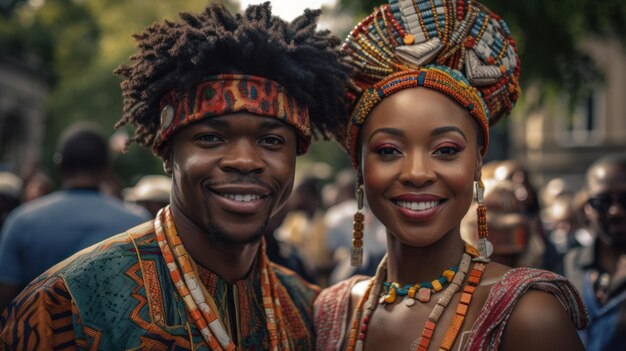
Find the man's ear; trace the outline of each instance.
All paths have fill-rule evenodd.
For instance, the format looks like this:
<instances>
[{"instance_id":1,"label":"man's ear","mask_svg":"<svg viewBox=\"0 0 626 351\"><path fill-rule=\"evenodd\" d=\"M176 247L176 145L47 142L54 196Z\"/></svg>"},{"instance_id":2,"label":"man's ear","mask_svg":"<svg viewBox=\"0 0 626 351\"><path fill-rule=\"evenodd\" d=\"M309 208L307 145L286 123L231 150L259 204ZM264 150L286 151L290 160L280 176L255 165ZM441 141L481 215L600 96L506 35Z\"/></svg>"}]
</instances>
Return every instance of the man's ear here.
<instances>
[{"instance_id":1,"label":"man's ear","mask_svg":"<svg viewBox=\"0 0 626 351\"><path fill-rule=\"evenodd\" d=\"M162 157L163 163L163 168L167 176L172 176L173 170L172 154L170 144L163 149Z\"/></svg>"},{"instance_id":2,"label":"man's ear","mask_svg":"<svg viewBox=\"0 0 626 351\"><path fill-rule=\"evenodd\" d=\"M171 159L168 158L163 160L163 167L165 174L171 177L172 175L172 164Z\"/></svg>"},{"instance_id":3,"label":"man's ear","mask_svg":"<svg viewBox=\"0 0 626 351\"><path fill-rule=\"evenodd\" d=\"M476 166L475 171L474 180L477 181L481 180L482 174L482 165L483 167L482 159L482 155L480 151L481 150L478 150L476 158Z\"/></svg>"}]
</instances>

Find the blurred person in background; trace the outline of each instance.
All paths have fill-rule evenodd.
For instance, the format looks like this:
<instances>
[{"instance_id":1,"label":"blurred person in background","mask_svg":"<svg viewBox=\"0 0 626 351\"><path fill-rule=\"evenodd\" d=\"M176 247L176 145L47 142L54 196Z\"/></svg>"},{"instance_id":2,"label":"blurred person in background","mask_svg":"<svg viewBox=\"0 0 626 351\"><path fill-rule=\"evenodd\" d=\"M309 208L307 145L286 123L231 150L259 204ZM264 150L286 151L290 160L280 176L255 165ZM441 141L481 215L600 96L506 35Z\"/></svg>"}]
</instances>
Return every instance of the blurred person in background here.
<instances>
[{"instance_id":1,"label":"blurred person in background","mask_svg":"<svg viewBox=\"0 0 626 351\"><path fill-rule=\"evenodd\" d=\"M22 181L16 174L4 171L0 173L0 231L3 226L3 224L10 212L20 204L20 198L22 190Z\"/></svg>"},{"instance_id":2,"label":"blurred person in background","mask_svg":"<svg viewBox=\"0 0 626 351\"><path fill-rule=\"evenodd\" d=\"M4 309L15 296L31 281L47 269L78 251L130 227L146 221L149 217L147 211L143 211L139 214L128 210L121 201L101 194L99 188L102 177L108 172L109 163L106 140L93 126L81 122L68 127L60 137L55 157L61 180L62 189L28 202L14 210L7 219L0 235L0 310Z\"/></svg>"},{"instance_id":3,"label":"blurred person in background","mask_svg":"<svg viewBox=\"0 0 626 351\"><path fill-rule=\"evenodd\" d=\"M540 192L540 196L542 207L547 207L551 206L554 202L560 199L566 198L570 198L574 196L574 192L571 188L569 184L564 179L560 178L554 178L547 182Z\"/></svg>"},{"instance_id":4,"label":"blurred person in background","mask_svg":"<svg viewBox=\"0 0 626 351\"><path fill-rule=\"evenodd\" d=\"M22 202L25 203L39 198L48 194L52 191L53 187L52 182L50 178L43 170L38 169L33 172L33 174L28 177L24 183L22 197Z\"/></svg>"},{"instance_id":5,"label":"blurred person in background","mask_svg":"<svg viewBox=\"0 0 626 351\"><path fill-rule=\"evenodd\" d=\"M484 204L487 209L488 217L489 239L493 246L493 253L490 258L492 261L512 267L526 267L541 268L541 258L533 257L533 252L528 249L528 244L530 225L528 218L524 212L523 200L516 196L516 185L508 180L493 181L485 180ZM462 223L462 236L464 240L476 246L478 241L478 234L475 214L477 205L474 200Z\"/></svg>"},{"instance_id":6,"label":"blurred person in background","mask_svg":"<svg viewBox=\"0 0 626 351\"><path fill-rule=\"evenodd\" d=\"M553 201L551 205L542 211L542 220L546 228L548 237L555 247L560 256L562 256L572 249L582 246L588 246L592 244L594 240L593 236L589 232L585 225L585 221L581 219L581 215L584 216L583 210L584 202L581 204L579 195L571 196L567 195L559 198Z\"/></svg>"},{"instance_id":7,"label":"blurred person in background","mask_svg":"<svg viewBox=\"0 0 626 351\"><path fill-rule=\"evenodd\" d=\"M0 318L0 345L31 345L37 342L40 349L71 347L106 350L126 349L173 350L313 350L312 307L319 290L291 271L268 261L263 240L270 218L284 206L293 188L297 156L306 153L313 136L326 139L346 113L342 100L348 78L338 48L341 41L326 30L316 30L320 10L307 10L289 23L273 15L269 2L250 6L242 13L231 13L223 4L211 3L200 13L181 12L177 21L167 20L152 24L136 35L137 51L115 71L122 79L124 114L116 126L130 125L136 130L130 140L151 149L162 160L165 173L172 177L171 203L157 214L156 218L80 252L37 278L15 299Z\"/></svg>"},{"instance_id":8,"label":"blurred person in background","mask_svg":"<svg viewBox=\"0 0 626 351\"><path fill-rule=\"evenodd\" d=\"M554 178L547 183L541 192L542 205L541 218L548 239L552 244L556 250L559 257L560 265L561 270L564 255L572 249L583 246L588 246L592 244L594 239L587 229L586 221L583 209L587 199L584 191L574 192L566 181L561 178Z\"/></svg>"},{"instance_id":9,"label":"blurred person in background","mask_svg":"<svg viewBox=\"0 0 626 351\"><path fill-rule=\"evenodd\" d=\"M269 219L267 226L265 230L264 238L266 242L266 253L271 262L287 268L293 271L310 283L319 284L319 272L315 271L311 271L312 267L306 265L298 247L289 242L279 239L277 234L277 230L284 221L289 211L285 205L282 209Z\"/></svg>"},{"instance_id":10,"label":"blurred person in background","mask_svg":"<svg viewBox=\"0 0 626 351\"><path fill-rule=\"evenodd\" d=\"M530 181L530 173L522 164L514 160L498 161L493 174L495 181L505 180L509 180L516 186L515 195L522 203L524 212L528 219L530 232L528 239L529 252L530 257L537 257L536 261L527 263L533 267L539 267L553 271L560 272L561 261L556 249L547 236L540 217L541 208L537 191Z\"/></svg>"},{"instance_id":11,"label":"blurred person in background","mask_svg":"<svg viewBox=\"0 0 626 351\"><path fill-rule=\"evenodd\" d=\"M135 204L148 210L154 218L160 209L166 206L170 203L171 183L171 177L160 175L146 175L140 179L134 187L123 190L123 198L125 202Z\"/></svg>"},{"instance_id":12,"label":"blurred person in background","mask_svg":"<svg viewBox=\"0 0 626 351\"><path fill-rule=\"evenodd\" d=\"M323 202L321 192L323 179L313 174L307 174L295 185L293 191L285 205L284 219L280 225L275 231L276 238L280 241L295 247L305 265L310 277L316 281L330 269L331 261L329 254L325 246L325 229L323 221Z\"/></svg>"},{"instance_id":13,"label":"blurred person in background","mask_svg":"<svg viewBox=\"0 0 626 351\"><path fill-rule=\"evenodd\" d=\"M595 239L591 246L575 248L565 256L565 274L581 292L590 317L590 326L579 333L588 351L626 350L626 154L607 156L598 160L588 168L586 176L584 212L588 221L589 230Z\"/></svg>"}]
</instances>

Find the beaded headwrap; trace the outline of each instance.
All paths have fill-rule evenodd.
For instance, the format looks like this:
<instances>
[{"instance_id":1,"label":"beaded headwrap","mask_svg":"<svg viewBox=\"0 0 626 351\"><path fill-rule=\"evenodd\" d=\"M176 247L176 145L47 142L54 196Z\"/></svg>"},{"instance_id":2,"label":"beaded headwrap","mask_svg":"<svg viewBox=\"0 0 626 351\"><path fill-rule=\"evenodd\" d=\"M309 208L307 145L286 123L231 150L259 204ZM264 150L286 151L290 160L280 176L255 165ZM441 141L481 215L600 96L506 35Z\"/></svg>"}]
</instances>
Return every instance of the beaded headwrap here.
<instances>
[{"instance_id":1,"label":"beaded headwrap","mask_svg":"<svg viewBox=\"0 0 626 351\"><path fill-rule=\"evenodd\" d=\"M357 72L352 81L352 88L348 98L357 103L354 107L348 130L347 146L356 165L356 137L364 120L376 103L386 96L401 89L395 89L386 95L369 94L370 98L365 98L366 92L383 80L398 72L414 71L412 75L416 77L425 69L430 80L448 82L427 87L450 96L467 108L483 130L484 138L483 155L488 142L488 127L510 112L520 93L519 79L520 63L515 43L505 22L498 16L480 4L466 0L389 0L389 4L376 8L373 13L356 26L346 39L343 49L348 54L347 61ZM474 106L471 110L454 96L464 96L467 101L472 100ZM475 109L483 109L485 113L471 112ZM403 87L425 86L407 84ZM475 102L476 95L482 103Z\"/></svg>"},{"instance_id":2,"label":"beaded headwrap","mask_svg":"<svg viewBox=\"0 0 626 351\"><path fill-rule=\"evenodd\" d=\"M284 88L276 82L260 77L247 75L224 74L209 77L190 89L169 92L161 99L160 106L161 112L160 121L161 125L153 146L153 151L158 155L162 155L164 144L181 128L191 123L204 119L243 111L263 116L274 117L294 127L298 139L297 154L305 153L310 143L312 133L310 127L308 109L300 104L286 92Z\"/></svg>"}]
</instances>

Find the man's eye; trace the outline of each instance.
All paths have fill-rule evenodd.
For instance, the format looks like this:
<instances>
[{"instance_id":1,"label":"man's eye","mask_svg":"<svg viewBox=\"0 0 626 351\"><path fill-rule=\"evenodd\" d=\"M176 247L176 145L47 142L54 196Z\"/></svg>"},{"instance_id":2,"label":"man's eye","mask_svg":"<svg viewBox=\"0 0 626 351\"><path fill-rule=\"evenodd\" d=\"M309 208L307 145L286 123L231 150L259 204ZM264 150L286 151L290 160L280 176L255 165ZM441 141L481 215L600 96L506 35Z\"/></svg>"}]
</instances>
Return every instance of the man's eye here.
<instances>
[{"instance_id":1,"label":"man's eye","mask_svg":"<svg viewBox=\"0 0 626 351\"><path fill-rule=\"evenodd\" d=\"M221 138L213 134L202 134L198 136L197 135L196 139L204 142L216 142L221 141Z\"/></svg>"},{"instance_id":2,"label":"man's eye","mask_svg":"<svg viewBox=\"0 0 626 351\"><path fill-rule=\"evenodd\" d=\"M265 144L274 145L280 145L284 144L284 140L281 138L274 136L269 136L261 139L261 143Z\"/></svg>"}]
</instances>

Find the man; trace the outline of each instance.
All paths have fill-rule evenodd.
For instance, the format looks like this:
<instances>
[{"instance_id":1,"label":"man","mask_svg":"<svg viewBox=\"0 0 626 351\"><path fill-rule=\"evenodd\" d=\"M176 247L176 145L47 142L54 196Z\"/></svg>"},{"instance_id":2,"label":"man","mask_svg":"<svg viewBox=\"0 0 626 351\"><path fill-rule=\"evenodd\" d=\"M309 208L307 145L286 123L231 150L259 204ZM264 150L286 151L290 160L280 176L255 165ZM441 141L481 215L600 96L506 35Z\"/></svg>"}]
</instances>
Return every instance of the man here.
<instances>
[{"instance_id":1,"label":"man","mask_svg":"<svg viewBox=\"0 0 626 351\"><path fill-rule=\"evenodd\" d=\"M107 141L94 127L83 124L75 124L66 129L60 138L55 158L59 171L62 189L26 203L16 209L8 218L0 236L0 310L4 309L15 296L31 281L49 268L80 250L145 221L150 217L147 212L131 212L120 200L102 195L99 188L102 178L108 171L109 167Z\"/></svg>"},{"instance_id":2,"label":"man","mask_svg":"<svg viewBox=\"0 0 626 351\"><path fill-rule=\"evenodd\" d=\"M586 174L586 189L587 200L584 206L584 212L589 224L589 230L595 237L594 245L587 247L579 247L565 256L565 274L577 287L582 295L590 317L590 326L582 333L581 337L588 351L613 350L626 350L626 172L626 154L603 157L591 165Z\"/></svg>"},{"instance_id":3,"label":"man","mask_svg":"<svg viewBox=\"0 0 626 351\"><path fill-rule=\"evenodd\" d=\"M311 307L318 290L291 272L268 262L260 239L271 216L280 210L292 190L296 155L306 152L313 129L323 136L334 129L345 109L341 103L346 79L336 48L340 42L327 31L314 30L319 11L309 11L289 24L271 15L269 3L249 7L243 15L232 15L222 5L211 5L201 14L181 14L181 21L153 24L137 37L139 50L116 72L123 77L124 115L119 125L130 123L137 128L133 141L151 147L163 160L165 171L172 176L171 206L164 208L153 220L79 253L38 278L11 304L0 321L0 340L9 345L37 345L31 348L60 348L70 345L93 349L257 350L313 349Z\"/></svg>"}]
</instances>

